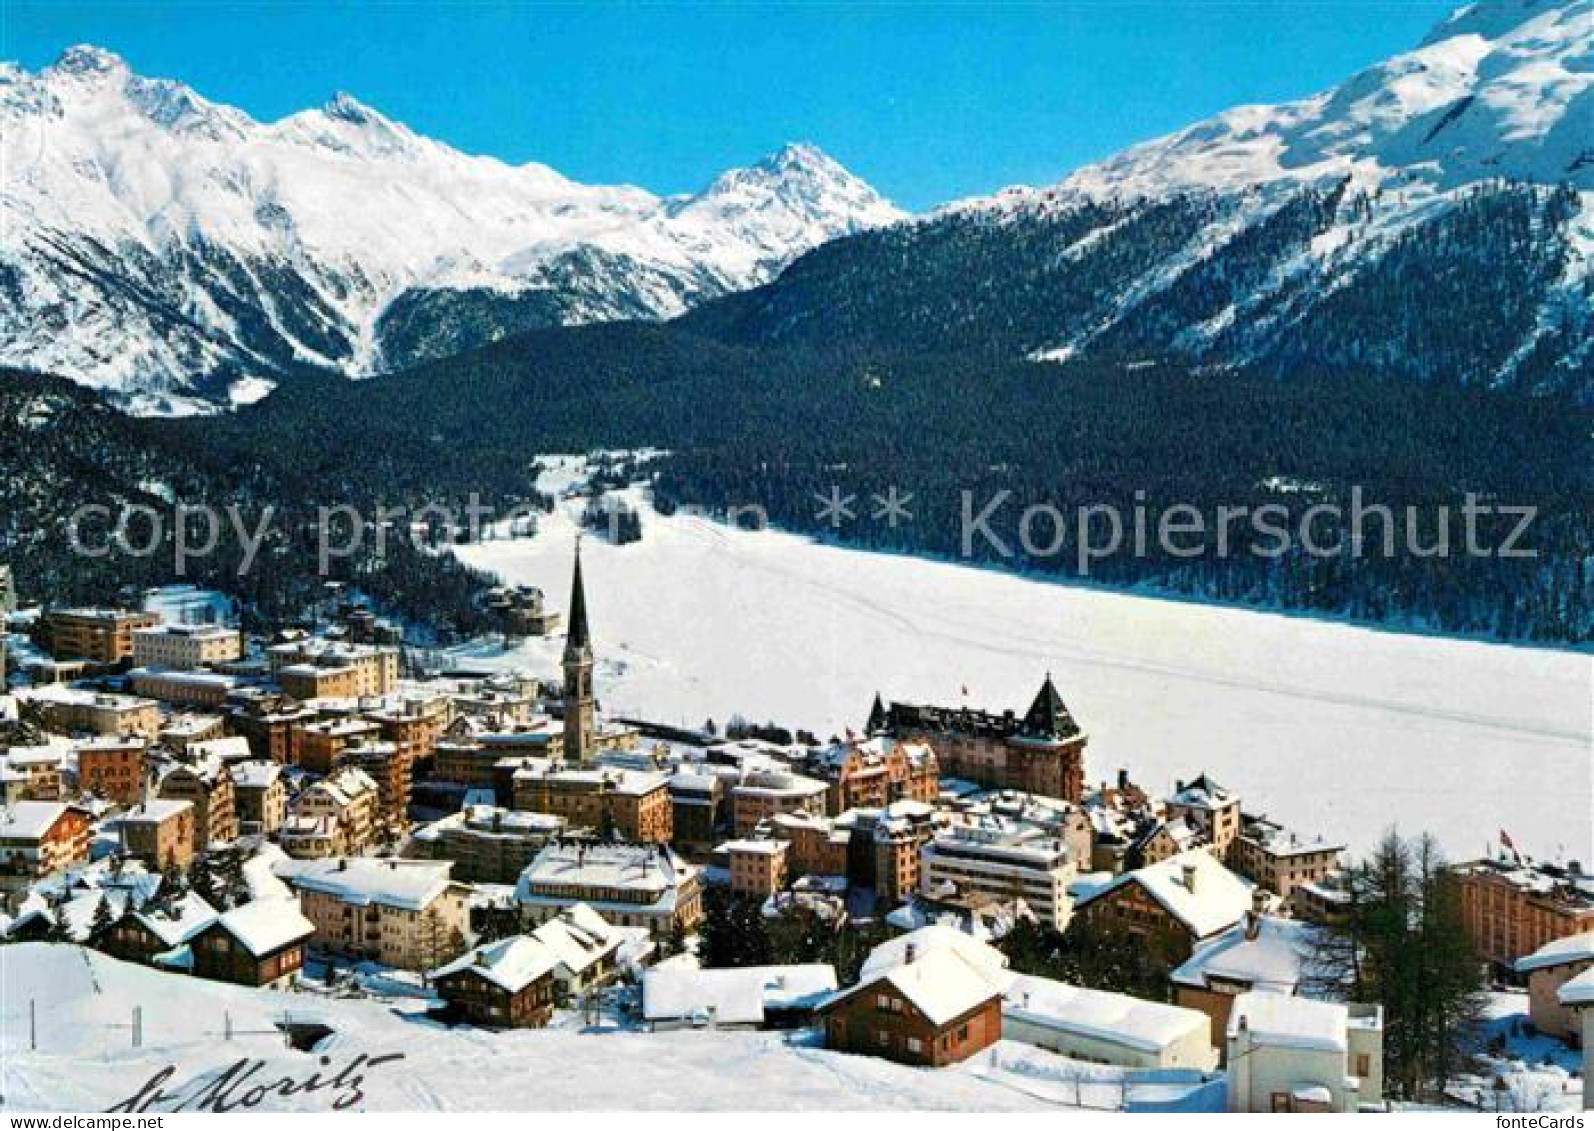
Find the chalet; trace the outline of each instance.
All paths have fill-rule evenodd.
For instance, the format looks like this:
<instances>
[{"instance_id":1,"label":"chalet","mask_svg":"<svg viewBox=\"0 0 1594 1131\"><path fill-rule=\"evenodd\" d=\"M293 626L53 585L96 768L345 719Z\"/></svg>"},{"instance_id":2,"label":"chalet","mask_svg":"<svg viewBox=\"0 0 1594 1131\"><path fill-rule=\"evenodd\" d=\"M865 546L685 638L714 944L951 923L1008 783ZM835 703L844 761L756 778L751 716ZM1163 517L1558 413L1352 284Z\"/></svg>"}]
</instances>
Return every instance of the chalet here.
<instances>
[{"instance_id":1,"label":"chalet","mask_svg":"<svg viewBox=\"0 0 1594 1131\"><path fill-rule=\"evenodd\" d=\"M136 908L128 908L109 930L100 945L108 954L125 961L185 970L192 970L193 956L188 944L200 932L216 920L218 912L197 893L188 892L170 899L156 899Z\"/></svg>"},{"instance_id":2,"label":"chalet","mask_svg":"<svg viewBox=\"0 0 1594 1131\"><path fill-rule=\"evenodd\" d=\"M1227 869L1205 848L1198 848L1122 875L1083 894L1075 901L1075 914L1086 916L1093 927L1127 933L1142 942L1152 959L1169 970L1188 959L1198 946L1229 930L1256 906L1253 886Z\"/></svg>"},{"instance_id":3,"label":"chalet","mask_svg":"<svg viewBox=\"0 0 1594 1131\"><path fill-rule=\"evenodd\" d=\"M620 954L625 940L622 933L589 907L577 904L566 908L536 928L531 936L547 948L555 959L554 975L557 995L561 1000L572 1000L588 989L609 983L619 974Z\"/></svg>"},{"instance_id":4,"label":"chalet","mask_svg":"<svg viewBox=\"0 0 1594 1131\"><path fill-rule=\"evenodd\" d=\"M56 801L19 801L0 810L0 887L24 888L33 880L61 871L73 863L86 859L89 853L90 818L87 812L75 806Z\"/></svg>"},{"instance_id":5,"label":"chalet","mask_svg":"<svg viewBox=\"0 0 1594 1131\"><path fill-rule=\"evenodd\" d=\"M556 954L535 937L516 936L480 945L450 963L432 972L432 983L453 1012L471 1024L491 1028L515 1028L544 1027L551 1019L554 1005Z\"/></svg>"},{"instance_id":6,"label":"chalet","mask_svg":"<svg viewBox=\"0 0 1594 1131\"><path fill-rule=\"evenodd\" d=\"M289 984L303 963L304 946L314 933L315 925L301 913L297 901L290 898L257 899L226 912L195 934L188 943L193 958L192 973L201 978L255 987L281 987Z\"/></svg>"},{"instance_id":7,"label":"chalet","mask_svg":"<svg viewBox=\"0 0 1594 1131\"><path fill-rule=\"evenodd\" d=\"M827 1047L840 1051L876 1056L906 1064L937 1067L961 1061L995 1043L1002 1035L1002 991L986 971L949 947L936 947L921 955L914 944L908 944L899 963L865 970L859 983L824 1000L817 1009L824 1022Z\"/></svg>"}]
</instances>

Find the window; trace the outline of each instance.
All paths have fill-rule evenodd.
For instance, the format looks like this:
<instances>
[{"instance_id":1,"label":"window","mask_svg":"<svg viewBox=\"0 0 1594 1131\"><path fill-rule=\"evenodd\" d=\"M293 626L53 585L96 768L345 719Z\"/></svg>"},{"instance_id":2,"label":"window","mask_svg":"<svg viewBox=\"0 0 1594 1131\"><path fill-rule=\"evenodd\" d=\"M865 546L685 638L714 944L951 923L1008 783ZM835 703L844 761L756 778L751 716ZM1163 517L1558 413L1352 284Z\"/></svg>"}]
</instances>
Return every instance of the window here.
<instances>
[{"instance_id":1,"label":"window","mask_svg":"<svg viewBox=\"0 0 1594 1131\"><path fill-rule=\"evenodd\" d=\"M908 1051L916 1054L921 1053L923 1049L923 1045L920 1039L913 1037L906 1038L906 1046Z\"/></svg>"},{"instance_id":2,"label":"window","mask_svg":"<svg viewBox=\"0 0 1594 1131\"><path fill-rule=\"evenodd\" d=\"M1290 1097L1288 1093L1284 1092L1274 1092L1271 1096L1271 1111L1277 1113L1291 1111Z\"/></svg>"},{"instance_id":3,"label":"window","mask_svg":"<svg viewBox=\"0 0 1594 1131\"><path fill-rule=\"evenodd\" d=\"M1371 1074L1371 1061L1370 1054L1362 1053L1356 1055L1355 1064L1355 1075L1364 1079Z\"/></svg>"},{"instance_id":4,"label":"window","mask_svg":"<svg viewBox=\"0 0 1594 1131\"><path fill-rule=\"evenodd\" d=\"M890 1042L889 1031L882 1029L876 1031L876 1041L877 1045L883 1048L888 1047Z\"/></svg>"}]
</instances>

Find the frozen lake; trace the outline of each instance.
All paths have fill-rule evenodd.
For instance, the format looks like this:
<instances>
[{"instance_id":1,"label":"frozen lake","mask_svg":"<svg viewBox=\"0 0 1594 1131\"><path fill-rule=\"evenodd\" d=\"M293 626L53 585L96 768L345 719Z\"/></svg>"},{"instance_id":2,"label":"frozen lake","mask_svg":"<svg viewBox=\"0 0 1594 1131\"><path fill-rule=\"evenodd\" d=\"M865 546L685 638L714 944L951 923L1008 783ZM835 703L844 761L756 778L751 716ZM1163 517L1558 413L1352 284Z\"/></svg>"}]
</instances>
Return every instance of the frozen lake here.
<instances>
[{"instance_id":1,"label":"frozen lake","mask_svg":"<svg viewBox=\"0 0 1594 1131\"><path fill-rule=\"evenodd\" d=\"M643 543L619 547L588 537L584 557L601 703L608 711L694 725L739 714L828 735L862 727L872 696L957 705L966 685L969 706L1024 710L1047 669L1090 738L1086 768L1095 781L1128 767L1135 780L1158 791L1204 770L1243 794L1247 811L1262 811L1303 833L1329 835L1363 849L1388 826L1436 832L1453 858L1477 856L1504 830L1529 854L1594 862L1594 656L1376 631L1336 623L1063 586L944 563L835 548L782 532L737 532L694 517L647 515ZM463 547L461 557L510 581L539 585L561 609L567 602L576 523L563 511L547 520L536 538ZM562 639L531 641L511 653L474 652L470 662L555 672Z\"/></svg>"}]
</instances>

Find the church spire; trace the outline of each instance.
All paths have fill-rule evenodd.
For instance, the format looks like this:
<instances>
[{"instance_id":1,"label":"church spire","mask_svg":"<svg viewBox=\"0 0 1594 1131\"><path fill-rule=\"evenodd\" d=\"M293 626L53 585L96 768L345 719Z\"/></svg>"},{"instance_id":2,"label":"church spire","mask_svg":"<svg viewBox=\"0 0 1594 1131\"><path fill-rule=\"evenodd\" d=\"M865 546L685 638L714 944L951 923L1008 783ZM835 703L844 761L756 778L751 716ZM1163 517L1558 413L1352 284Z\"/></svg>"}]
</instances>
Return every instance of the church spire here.
<instances>
[{"instance_id":1,"label":"church spire","mask_svg":"<svg viewBox=\"0 0 1594 1131\"><path fill-rule=\"evenodd\" d=\"M566 647L567 653L580 649L590 647L590 637L588 625L581 564L580 541L579 535L576 542L573 580L568 625Z\"/></svg>"}]
</instances>

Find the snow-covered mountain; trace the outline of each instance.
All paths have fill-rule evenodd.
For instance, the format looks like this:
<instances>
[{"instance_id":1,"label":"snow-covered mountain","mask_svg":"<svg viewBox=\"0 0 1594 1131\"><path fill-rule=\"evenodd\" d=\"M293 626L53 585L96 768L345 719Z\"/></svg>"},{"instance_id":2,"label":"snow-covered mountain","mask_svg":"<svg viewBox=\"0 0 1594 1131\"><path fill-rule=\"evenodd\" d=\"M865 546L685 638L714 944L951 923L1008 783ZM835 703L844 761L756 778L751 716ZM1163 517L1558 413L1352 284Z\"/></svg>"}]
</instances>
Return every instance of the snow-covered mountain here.
<instances>
[{"instance_id":1,"label":"snow-covered mountain","mask_svg":"<svg viewBox=\"0 0 1594 1131\"><path fill-rule=\"evenodd\" d=\"M1594 0L1483 0L1443 21L1416 49L1369 68L1329 91L1282 106L1242 106L1079 170L1057 184L957 202L912 223L836 241L798 260L776 283L695 312L691 322L701 331L741 341L863 341L935 350L988 349L1052 360L1084 358L1252 367L1285 376L1356 372L1543 390L1566 389L1594 398Z\"/></svg>"},{"instance_id":2,"label":"snow-covered mountain","mask_svg":"<svg viewBox=\"0 0 1594 1131\"><path fill-rule=\"evenodd\" d=\"M8 315L0 332L0 361L59 372L114 392L139 409L166 411L256 395L300 366L365 375L529 327L623 317L669 317L702 300L764 282L798 254L829 238L897 220L903 214L811 145L792 145L750 167L726 172L696 196L660 197L638 188L583 186L538 163L518 166L453 150L340 93L326 106L263 124L180 83L137 76L115 54L76 46L38 74L0 63L0 119L5 175L0 191L0 288Z\"/></svg>"}]
</instances>

